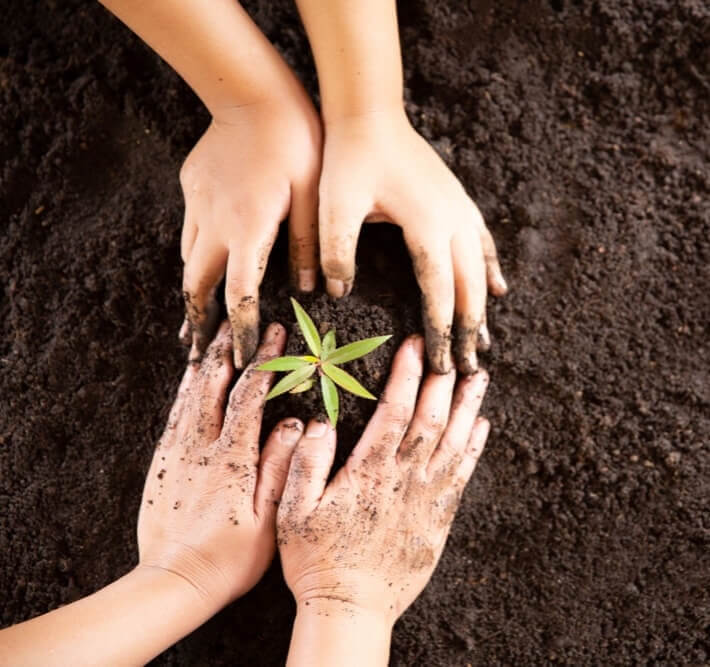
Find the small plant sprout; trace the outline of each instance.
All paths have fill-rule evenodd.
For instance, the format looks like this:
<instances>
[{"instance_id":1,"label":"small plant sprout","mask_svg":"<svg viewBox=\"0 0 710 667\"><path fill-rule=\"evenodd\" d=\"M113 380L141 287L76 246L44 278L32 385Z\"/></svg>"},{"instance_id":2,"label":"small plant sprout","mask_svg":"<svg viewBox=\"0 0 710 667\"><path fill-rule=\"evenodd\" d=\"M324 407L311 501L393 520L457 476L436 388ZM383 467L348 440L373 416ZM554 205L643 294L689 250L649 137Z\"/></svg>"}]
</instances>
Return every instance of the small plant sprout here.
<instances>
[{"instance_id":1,"label":"small plant sprout","mask_svg":"<svg viewBox=\"0 0 710 667\"><path fill-rule=\"evenodd\" d=\"M291 298L298 325L312 354L301 356L286 356L271 360L259 366L257 370L272 371L291 371L279 380L267 396L267 401L287 392L298 393L310 390L316 382L316 373L320 379L320 385L326 412L334 427L339 417L339 395L336 385L357 396L372 400L377 399L351 375L338 366L365 356L387 341L392 335L379 336L365 339L336 348L335 330L330 329L322 339L311 318L296 300Z\"/></svg>"}]
</instances>

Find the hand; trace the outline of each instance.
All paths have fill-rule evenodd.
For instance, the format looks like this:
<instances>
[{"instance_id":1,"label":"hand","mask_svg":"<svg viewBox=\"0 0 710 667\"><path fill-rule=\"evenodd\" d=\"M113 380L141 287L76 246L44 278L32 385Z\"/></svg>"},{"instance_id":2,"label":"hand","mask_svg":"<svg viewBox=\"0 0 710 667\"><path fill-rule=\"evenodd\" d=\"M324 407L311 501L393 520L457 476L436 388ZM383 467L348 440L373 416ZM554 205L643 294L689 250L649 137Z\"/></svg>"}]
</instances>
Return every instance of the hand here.
<instances>
[{"instance_id":1,"label":"hand","mask_svg":"<svg viewBox=\"0 0 710 667\"><path fill-rule=\"evenodd\" d=\"M422 291L423 315L428 356L434 370L445 374L451 367L452 321L454 317L454 358L461 373L472 374L478 367L476 348L485 349L491 344L486 322L486 282L495 295L503 295L507 289L497 258L494 242L475 203L469 198L461 184L427 143L410 125L402 108L391 109L340 117L327 122L322 174L320 181L320 255L328 293L335 298L349 293L354 280L356 247L362 221L390 221L401 227L413 261L416 277Z\"/></svg>"},{"instance_id":2,"label":"hand","mask_svg":"<svg viewBox=\"0 0 710 667\"><path fill-rule=\"evenodd\" d=\"M335 451L336 432L327 424L311 421L294 452L277 520L278 543L286 581L296 600L299 614L318 613L346 618L377 617L373 626L390 627L423 589L436 567L464 487L473 471L490 429L487 420L476 417L489 379L484 371L461 379L454 393L455 372L428 375L417 398L423 367L423 341L413 336L398 351L384 396L346 465L326 484Z\"/></svg>"},{"instance_id":3,"label":"hand","mask_svg":"<svg viewBox=\"0 0 710 667\"><path fill-rule=\"evenodd\" d=\"M183 379L165 431L157 447L145 486L138 523L139 569L155 568L177 574L194 588L211 609L213 613L253 587L271 562L275 549L275 520L277 504L281 496L292 451L303 430L301 423L293 419L282 421L272 432L263 451L259 454L259 436L264 400L274 374L254 370L254 366L280 354L285 346L285 330L274 323L267 330L254 362L243 374L230 394L225 415L223 411L227 388L233 376L230 327L224 322L200 365L190 364Z\"/></svg>"},{"instance_id":4,"label":"hand","mask_svg":"<svg viewBox=\"0 0 710 667\"><path fill-rule=\"evenodd\" d=\"M180 177L185 199L185 214L181 250L184 263L183 293L186 307L186 319L180 335L186 344L192 344L190 360L199 360L214 333L220 313L214 293L226 272L225 295L228 314L233 334L234 363L240 369L250 360L258 343L259 288L281 220L289 216L290 259L293 282L301 291L311 291L315 286L317 266L317 181L320 167L321 133L318 117L302 89L298 95L287 95L275 102L263 102L221 110L215 114L211 124L185 161Z\"/></svg>"}]
</instances>

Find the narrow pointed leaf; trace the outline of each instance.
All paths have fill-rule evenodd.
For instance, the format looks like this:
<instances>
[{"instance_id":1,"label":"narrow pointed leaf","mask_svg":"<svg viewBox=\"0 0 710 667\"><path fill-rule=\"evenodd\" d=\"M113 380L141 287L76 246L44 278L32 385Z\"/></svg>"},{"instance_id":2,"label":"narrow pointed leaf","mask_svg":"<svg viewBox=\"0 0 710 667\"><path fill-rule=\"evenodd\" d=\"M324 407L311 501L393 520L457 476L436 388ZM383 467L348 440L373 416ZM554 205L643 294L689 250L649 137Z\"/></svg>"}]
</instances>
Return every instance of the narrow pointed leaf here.
<instances>
[{"instance_id":1,"label":"narrow pointed leaf","mask_svg":"<svg viewBox=\"0 0 710 667\"><path fill-rule=\"evenodd\" d=\"M268 371L287 371L299 369L309 364L309 360L303 357L293 356L284 356L266 362L257 367L257 370Z\"/></svg>"},{"instance_id":2,"label":"narrow pointed leaf","mask_svg":"<svg viewBox=\"0 0 710 667\"><path fill-rule=\"evenodd\" d=\"M321 387L325 408L332 425L335 426L337 423L339 415L339 398L337 389L333 381L327 375L321 375Z\"/></svg>"},{"instance_id":3,"label":"narrow pointed leaf","mask_svg":"<svg viewBox=\"0 0 710 667\"><path fill-rule=\"evenodd\" d=\"M271 390L265 400L269 400L288 391L307 380L316 371L316 365L310 365L295 370L282 378Z\"/></svg>"},{"instance_id":4,"label":"narrow pointed leaf","mask_svg":"<svg viewBox=\"0 0 710 667\"><path fill-rule=\"evenodd\" d=\"M321 341L317 330L311 318L295 299L291 297L291 301L299 327L310 349L317 358L321 353Z\"/></svg>"},{"instance_id":5,"label":"narrow pointed leaf","mask_svg":"<svg viewBox=\"0 0 710 667\"><path fill-rule=\"evenodd\" d=\"M330 362L327 362L322 365L323 372L334 382L354 395L373 400L377 399L366 389L351 375L345 371L335 366Z\"/></svg>"},{"instance_id":6,"label":"narrow pointed leaf","mask_svg":"<svg viewBox=\"0 0 710 667\"><path fill-rule=\"evenodd\" d=\"M333 364L340 364L348 362L364 356L370 353L389 339L392 335L386 335L365 339L351 343L337 349L328 357L328 361Z\"/></svg>"},{"instance_id":7,"label":"narrow pointed leaf","mask_svg":"<svg viewBox=\"0 0 710 667\"><path fill-rule=\"evenodd\" d=\"M315 364L319 363L320 359L318 357L311 355L304 355L302 358L310 363Z\"/></svg>"},{"instance_id":8,"label":"narrow pointed leaf","mask_svg":"<svg viewBox=\"0 0 710 667\"><path fill-rule=\"evenodd\" d=\"M329 356L334 352L336 345L335 330L331 329L324 337L322 343L321 359L327 360Z\"/></svg>"},{"instance_id":9,"label":"narrow pointed leaf","mask_svg":"<svg viewBox=\"0 0 710 667\"><path fill-rule=\"evenodd\" d=\"M312 377L290 390L290 393L294 394L301 393L305 392L309 390L313 387L315 381L316 380Z\"/></svg>"}]
</instances>

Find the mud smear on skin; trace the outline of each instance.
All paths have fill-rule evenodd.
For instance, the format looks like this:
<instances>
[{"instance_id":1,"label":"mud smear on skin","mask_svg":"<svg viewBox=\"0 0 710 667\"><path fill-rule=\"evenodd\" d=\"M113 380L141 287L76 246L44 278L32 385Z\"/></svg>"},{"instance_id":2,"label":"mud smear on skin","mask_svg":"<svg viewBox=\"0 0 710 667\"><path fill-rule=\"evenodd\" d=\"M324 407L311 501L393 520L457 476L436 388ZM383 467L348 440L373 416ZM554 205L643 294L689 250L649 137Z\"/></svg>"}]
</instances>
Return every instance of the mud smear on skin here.
<instances>
[{"instance_id":1,"label":"mud smear on skin","mask_svg":"<svg viewBox=\"0 0 710 667\"><path fill-rule=\"evenodd\" d=\"M708 450L710 269L708 56L710 9L706 1L624 3L415 0L400 4L408 116L459 176L489 222L511 290L504 299L489 299L488 320L493 346L480 362L492 375L484 410L493 432L473 483L467 488L432 584L397 625L392 645L392 665L580 664L705 664L709 655L703 611L710 606L708 542L701 526L710 496ZM209 115L173 72L97 4L68 0L37 17L35 4L10 0L0 32L0 284L0 554L1 623L24 620L95 591L135 565L135 524L145 472L185 368L185 352L176 338L182 318L179 236L184 212L178 180L180 164L209 123ZM386 225L365 225L359 248L357 283L351 296L336 302L317 292L298 299L316 321L335 324L339 343L392 332L392 342L347 368L379 396L397 343L421 326L419 295L400 233ZM285 664L294 607L276 562L260 586L155 661L159 665ZM309 52L291 0L244 3L314 93L316 85ZM261 299L262 324L277 319L289 328L288 354L305 353L288 301L287 242L281 238L267 268ZM343 395L336 464L341 466L374 408L374 403ZM308 419L322 408L319 391L268 402L264 431L286 416Z\"/></svg>"}]
</instances>

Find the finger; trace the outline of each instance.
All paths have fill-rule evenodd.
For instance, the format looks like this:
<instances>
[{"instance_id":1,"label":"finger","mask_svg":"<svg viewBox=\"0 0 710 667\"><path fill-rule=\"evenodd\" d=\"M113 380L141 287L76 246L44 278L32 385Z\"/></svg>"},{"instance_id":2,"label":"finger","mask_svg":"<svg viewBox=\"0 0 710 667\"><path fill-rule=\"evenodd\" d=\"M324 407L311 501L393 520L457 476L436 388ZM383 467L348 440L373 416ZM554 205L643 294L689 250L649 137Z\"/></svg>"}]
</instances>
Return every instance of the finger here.
<instances>
[{"instance_id":1,"label":"finger","mask_svg":"<svg viewBox=\"0 0 710 667\"><path fill-rule=\"evenodd\" d=\"M158 444L158 448L167 448L175 442L177 428L184 414L198 374L198 369L196 365L189 363L179 386L176 398L171 408L164 432Z\"/></svg>"},{"instance_id":2,"label":"finger","mask_svg":"<svg viewBox=\"0 0 710 667\"><path fill-rule=\"evenodd\" d=\"M309 183L305 185L293 185L292 190L292 197L289 224L289 253L292 282L297 289L303 292L310 292L314 290L316 285L318 262L318 198L317 183Z\"/></svg>"},{"instance_id":3,"label":"finger","mask_svg":"<svg viewBox=\"0 0 710 667\"><path fill-rule=\"evenodd\" d=\"M487 419L480 417L476 421L468 441L463 458L459 466L457 477L457 484L462 488L467 484L475 469L485 446L490 430L490 424Z\"/></svg>"},{"instance_id":4,"label":"finger","mask_svg":"<svg viewBox=\"0 0 710 667\"><path fill-rule=\"evenodd\" d=\"M269 520L273 520L287 479L291 458L296 445L300 439L303 432L303 425L298 419L287 419L280 422L271 433L261 454L259 465L258 480L256 488L254 505L257 516Z\"/></svg>"},{"instance_id":5,"label":"finger","mask_svg":"<svg viewBox=\"0 0 710 667\"><path fill-rule=\"evenodd\" d=\"M487 281L491 292L496 296L502 296L507 293L508 287L502 273L497 254L495 243L492 236L479 212L477 225L481 244L485 258Z\"/></svg>"},{"instance_id":6,"label":"finger","mask_svg":"<svg viewBox=\"0 0 710 667\"><path fill-rule=\"evenodd\" d=\"M231 393L222 431L221 436L228 448L240 447L239 453L244 455L255 466L259 459L258 438L266 395L273 380L274 373L257 370L257 366L280 355L285 347L286 331L280 324L272 323L267 328L261 343L253 360L243 373Z\"/></svg>"},{"instance_id":7,"label":"finger","mask_svg":"<svg viewBox=\"0 0 710 667\"><path fill-rule=\"evenodd\" d=\"M195 439L205 444L209 444L219 437L223 421L226 392L233 375L233 367L231 359L231 332L229 323L225 321L221 325L216 336L209 346L199 365L199 369L194 384L194 391L190 401L190 415L189 420Z\"/></svg>"},{"instance_id":8,"label":"finger","mask_svg":"<svg viewBox=\"0 0 710 667\"><path fill-rule=\"evenodd\" d=\"M454 351L454 357L459 371L464 374L474 374L478 368L477 349L479 345L481 333L480 329L485 315L486 297L487 295L485 265L481 248L476 235L455 235L452 244L452 254L455 276L456 320Z\"/></svg>"},{"instance_id":9,"label":"finger","mask_svg":"<svg viewBox=\"0 0 710 667\"><path fill-rule=\"evenodd\" d=\"M374 413L349 459L355 465L374 456L385 458L393 457L399 447L412 419L423 371L424 340L421 336L410 336L403 342L395 356L387 385Z\"/></svg>"},{"instance_id":10,"label":"finger","mask_svg":"<svg viewBox=\"0 0 710 667\"><path fill-rule=\"evenodd\" d=\"M311 420L295 449L293 454L283 495L282 504L288 512L296 512L303 515L309 514L317 505L324 492L328 476L333 463L336 445L336 433L328 421Z\"/></svg>"},{"instance_id":11,"label":"finger","mask_svg":"<svg viewBox=\"0 0 710 667\"><path fill-rule=\"evenodd\" d=\"M358 239L363 221L367 212L366 207L351 205L346 206L340 205L336 207L329 206L327 202L321 201L319 215L320 261L326 281L326 290L331 297L338 298L345 296L351 291L354 282L356 253Z\"/></svg>"},{"instance_id":12,"label":"finger","mask_svg":"<svg viewBox=\"0 0 710 667\"><path fill-rule=\"evenodd\" d=\"M192 213L192 207L186 199L185 206L185 214L181 237L181 256L183 263L187 262L196 238L198 231L198 227L196 219Z\"/></svg>"},{"instance_id":13,"label":"finger","mask_svg":"<svg viewBox=\"0 0 710 667\"><path fill-rule=\"evenodd\" d=\"M216 287L223 277L227 258L227 251L223 246L216 244L205 235L198 235L184 269L183 284L183 296L185 301L186 315L193 330L193 347L190 354L190 360L198 361L205 352L217 326L219 309L214 295Z\"/></svg>"},{"instance_id":14,"label":"finger","mask_svg":"<svg viewBox=\"0 0 710 667\"><path fill-rule=\"evenodd\" d=\"M425 332L427 355L432 368L437 373L448 373L451 368L451 328L454 311L454 283L451 252L448 241L444 244L431 245L431 241L423 242L405 237L412 259L416 277L422 293L422 316Z\"/></svg>"},{"instance_id":15,"label":"finger","mask_svg":"<svg viewBox=\"0 0 710 667\"><path fill-rule=\"evenodd\" d=\"M227 266L225 294L228 316L232 327L234 362L236 368L243 368L253 356L258 344L259 310L259 287L264 270L259 263L259 252L254 252L242 246L241 248L231 247ZM267 257L271 248L270 244L265 250Z\"/></svg>"},{"instance_id":16,"label":"finger","mask_svg":"<svg viewBox=\"0 0 710 667\"><path fill-rule=\"evenodd\" d=\"M413 419L398 452L398 460L402 463L412 463L417 464L427 462L432 452L439 442L447 424L456 374L453 369L445 375L433 373L429 374L423 383Z\"/></svg>"},{"instance_id":17,"label":"finger","mask_svg":"<svg viewBox=\"0 0 710 667\"><path fill-rule=\"evenodd\" d=\"M483 369L474 375L463 377L458 383L453 398L450 418L445 431L429 462L428 469L428 475L430 479L436 471L444 470L457 467L463 458L474 424L489 382L489 376Z\"/></svg>"}]
</instances>

